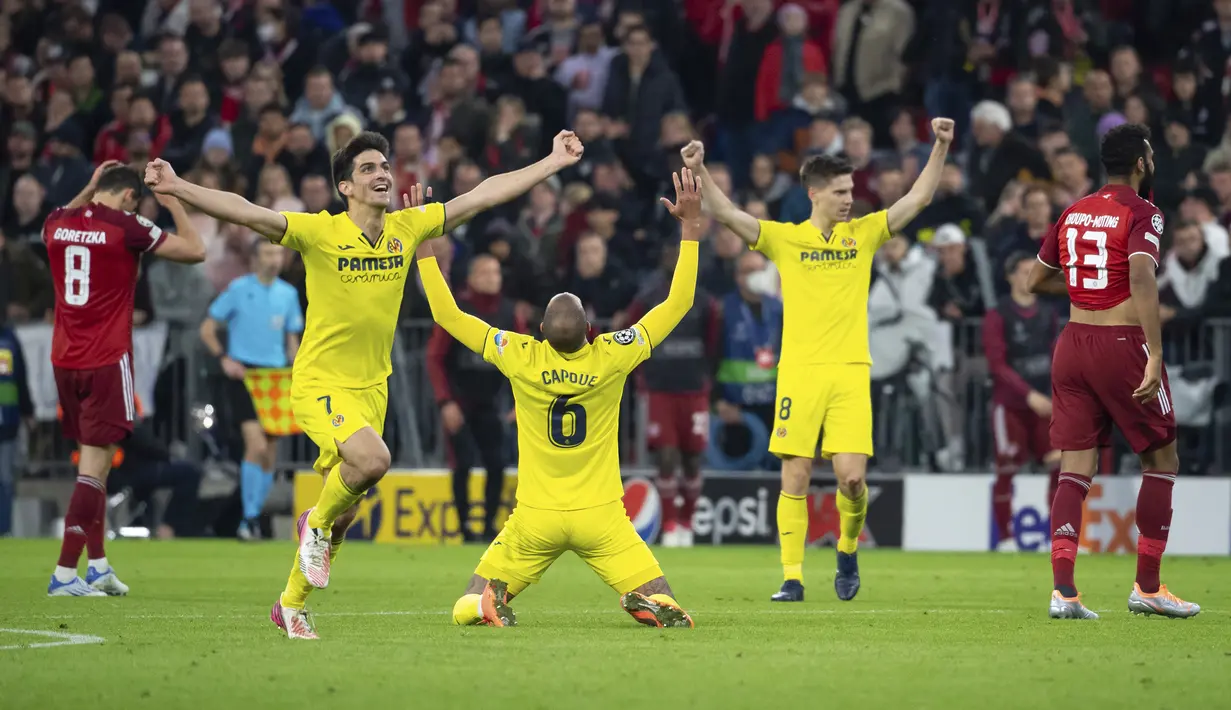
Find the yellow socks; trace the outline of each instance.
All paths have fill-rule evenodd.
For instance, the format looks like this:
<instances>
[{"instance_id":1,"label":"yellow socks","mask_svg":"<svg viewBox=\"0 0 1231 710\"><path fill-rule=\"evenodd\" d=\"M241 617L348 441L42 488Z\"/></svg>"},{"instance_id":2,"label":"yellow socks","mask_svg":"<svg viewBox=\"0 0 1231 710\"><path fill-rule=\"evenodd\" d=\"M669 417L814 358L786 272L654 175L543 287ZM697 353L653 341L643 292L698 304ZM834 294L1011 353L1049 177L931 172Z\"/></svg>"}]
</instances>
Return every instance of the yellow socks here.
<instances>
[{"instance_id":1,"label":"yellow socks","mask_svg":"<svg viewBox=\"0 0 1231 710\"><path fill-rule=\"evenodd\" d=\"M777 523L782 563L786 580L802 580L802 571L808 527L808 519L806 495L796 496L780 492L777 510Z\"/></svg>"},{"instance_id":2,"label":"yellow socks","mask_svg":"<svg viewBox=\"0 0 1231 710\"><path fill-rule=\"evenodd\" d=\"M836 506L839 513L840 523L840 536L837 546L838 551L848 554L856 552L858 545L858 539L863 529L868 507L868 498L866 485L864 485L858 498L852 499L848 498L839 490L836 497Z\"/></svg>"},{"instance_id":3,"label":"yellow socks","mask_svg":"<svg viewBox=\"0 0 1231 710\"><path fill-rule=\"evenodd\" d=\"M483 619L480 607L481 594L464 594L455 604L452 614L453 623L456 625L475 625L481 623Z\"/></svg>"},{"instance_id":4,"label":"yellow socks","mask_svg":"<svg viewBox=\"0 0 1231 710\"><path fill-rule=\"evenodd\" d=\"M308 518L308 527L317 528L327 531L331 530L333 522L359 500L363 494L350 489L342 479L340 466L333 469L328 476L317 503Z\"/></svg>"}]
</instances>

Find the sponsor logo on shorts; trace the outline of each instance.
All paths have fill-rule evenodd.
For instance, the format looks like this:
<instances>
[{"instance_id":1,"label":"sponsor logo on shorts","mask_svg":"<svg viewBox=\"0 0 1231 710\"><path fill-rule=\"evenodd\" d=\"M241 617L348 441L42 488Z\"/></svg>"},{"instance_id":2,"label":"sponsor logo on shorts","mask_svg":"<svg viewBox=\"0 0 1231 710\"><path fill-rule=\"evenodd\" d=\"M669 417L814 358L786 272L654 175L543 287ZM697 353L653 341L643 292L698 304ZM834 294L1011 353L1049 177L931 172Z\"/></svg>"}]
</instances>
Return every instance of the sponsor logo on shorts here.
<instances>
[{"instance_id":1,"label":"sponsor logo on shorts","mask_svg":"<svg viewBox=\"0 0 1231 710\"><path fill-rule=\"evenodd\" d=\"M345 420L344 415L339 413L335 415L332 419L332 425L335 427L339 427L344 424Z\"/></svg>"},{"instance_id":2,"label":"sponsor logo on shorts","mask_svg":"<svg viewBox=\"0 0 1231 710\"><path fill-rule=\"evenodd\" d=\"M775 434L778 438L785 438L787 435L787 427L777 427Z\"/></svg>"},{"instance_id":3,"label":"sponsor logo on shorts","mask_svg":"<svg viewBox=\"0 0 1231 710\"><path fill-rule=\"evenodd\" d=\"M401 241L395 237L389 237L387 244L387 251L391 254L401 254L403 251L403 246Z\"/></svg>"},{"instance_id":4,"label":"sponsor logo on shorts","mask_svg":"<svg viewBox=\"0 0 1231 710\"><path fill-rule=\"evenodd\" d=\"M622 345L629 345L637 339L636 329L629 328L615 333L612 336L615 342Z\"/></svg>"}]
</instances>

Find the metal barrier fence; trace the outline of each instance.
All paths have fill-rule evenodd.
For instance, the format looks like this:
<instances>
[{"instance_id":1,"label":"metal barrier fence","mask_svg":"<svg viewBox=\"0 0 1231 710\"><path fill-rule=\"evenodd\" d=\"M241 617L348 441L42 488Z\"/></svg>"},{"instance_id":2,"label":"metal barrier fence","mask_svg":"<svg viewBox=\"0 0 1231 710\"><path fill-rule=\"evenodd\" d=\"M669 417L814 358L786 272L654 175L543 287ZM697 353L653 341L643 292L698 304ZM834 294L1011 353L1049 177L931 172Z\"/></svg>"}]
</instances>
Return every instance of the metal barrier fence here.
<instances>
[{"instance_id":1,"label":"metal barrier fence","mask_svg":"<svg viewBox=\"0 0 1231 710\"><path fill-rule=\"evenodd\" d=\"M982 323L978 319L957 323L953 329L953 368L935 372L925 363L916 362L903 373L873 383L876 448L874 468L888 472L903 470L989 471L994 463L989 380L982 345ZM199 345L196 327L169 325L166 350L154 389L152 425L176 456L197 460L238 460L242 455L242 443L228 403L216 395L223 391L221 367ZM447 449L426 365L426 346L434 325L429 321L407 321L400 327L394 346L389 409L384 433L396 467L439 467L448 463ZM1212 378L1225 383L1231 381L1231 321L1210 321L1182 332L1166 332L1164 349L1174 395L1179 381ZM1187 472L1231 472L1227 440L1231 430L1231 419L1216 405L1209 424L1181 427L1181 460ZM40 421L29 435L26 475L46 476L71 474L71 444L63 440L54 421ZM643 399L634 378L630 377L621 410L620 447L622 461L628 465L652 465L645 443L645 415ZM285 438L279 444L279 467L285 469L310 467L317 454L316 446L304 435ZM510 443L509 462L515 461L515 443ZM508 396L496 406L512 407Z\"/></svg>"}]
</instances>

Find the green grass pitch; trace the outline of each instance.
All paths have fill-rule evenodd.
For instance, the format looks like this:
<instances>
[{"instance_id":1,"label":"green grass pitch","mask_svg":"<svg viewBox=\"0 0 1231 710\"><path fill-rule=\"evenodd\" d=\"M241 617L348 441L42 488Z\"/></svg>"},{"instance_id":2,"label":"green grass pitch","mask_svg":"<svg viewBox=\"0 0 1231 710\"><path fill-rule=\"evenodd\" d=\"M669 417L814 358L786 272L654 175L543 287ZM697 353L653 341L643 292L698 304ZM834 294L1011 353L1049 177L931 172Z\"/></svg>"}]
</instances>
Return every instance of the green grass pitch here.
<instances>
[{"instance_id":1,"label":"green grass pitch","mask_svg":"<svg viewBox=\"0 0 1231 710\"><path fill-rule=\"evenodd\" d=\"M781 581L775 548L719 547L657 551L678 598L695 615L696 629L660 631L639 626L618 609L617 598L577 559L566 554L539 584L513 603L521 625L512 629L453 628L448 615L482 548L406 548L350 543L341 553L329 590L312 595L322 642L289 642L269 623L268 610L290 567L293 547L289 542L242 545L232 542L114 542L107 553L134 593L125 599L47 599L44 592L58 547L54 541L0 541L5 578L0 590L0 705L4 710L94 707L135 708L508 708L933 708L944 710L1003 708L1231 708L1231 559L1167 559L1163 576L1179 594L1203 604L1203 614L1187 622L1131 616L1124 608L1135 568L1130 557L1082 557L1077 571L1088 605L1104 614L1098 622L1050 622L1045 616L1051 578L1046 555L949 555L870 550L860 553L864 586L854 603L837 602L832 590L833 550L809 550L806 566L807 602L774 606L767 599ZM15 631L51 631L68 639ZM92 643L29 647L72 640Z\"/></svg>"}]
</instances>

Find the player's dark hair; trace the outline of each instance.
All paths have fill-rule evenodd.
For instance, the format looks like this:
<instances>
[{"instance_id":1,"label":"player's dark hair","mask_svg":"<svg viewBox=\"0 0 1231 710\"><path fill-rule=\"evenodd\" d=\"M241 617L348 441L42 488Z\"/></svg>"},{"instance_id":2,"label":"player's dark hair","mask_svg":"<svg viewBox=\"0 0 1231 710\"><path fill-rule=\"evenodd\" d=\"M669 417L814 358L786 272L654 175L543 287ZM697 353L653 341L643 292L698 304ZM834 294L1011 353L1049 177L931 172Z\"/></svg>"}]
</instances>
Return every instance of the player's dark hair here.
<instances>
[{"instance_id":1,"label":"player's dark hair","mask_svg":"<svg viewBox=\"0 0 1231 710\"><path fill-rule=\"evenodd\" d=\"M1037 257L1028 252L1019 250L1011 253L1006 259L1004 265L1006 277L1012 275L1013 273L1023 261L1032 261Z\"/></svg>"},{"instance_id":2,"label":"player's dark hair","mask_svg":"<svg viewBox=\"0 0 1231 710\"><path fill-rule=\"evenodd\" d=\"M1100 151L1101 161L1109 177L1126 178L1132 174L1138 162L1146 157L1147 143L1150 137L1150 130L1146 125L1125 123L1115 127L1108 131L1102 140Z\"/></svg>"},{"instance_id":3,"label":"player's dark hair","mask_svg":"<svg viewBox=\"0 0 1231 710\"><path fill-rule=\"evenodd\" d=\"M800 169L800 180L805 189L824 186L833 178L840 176L853 174L855 168L846 157L841 155L822 155L811 156L805 159Z\"/></svg>"},{"instance_id":4,"label":"player's dark hair","mask_svg":"<svg viewBox=\"0 0 1231 710\"><path fill-rule=\"evenodd\" d=\"M371 131L364 131L353 138L333 155L331 165L333 180L335 188L343 181L349 181L353 179L354 164L357 157L366 151L375 150L387 156L390 148L387 139L379 133Z\"/></svg>"},{"instance_id":5,"label":"player's dark hair","mask_svg":"<svg viewBox=\"0 0 1231 710\"><path fill-rule=\"evenodd\" d=\"M134 191L134 195L140 196L143 189L143 182L141 174L134 168L124 165L112 167L103 172L99 178L96 188L98 192L116 194L130 189Z\"/></svg>"}]
</instances>

